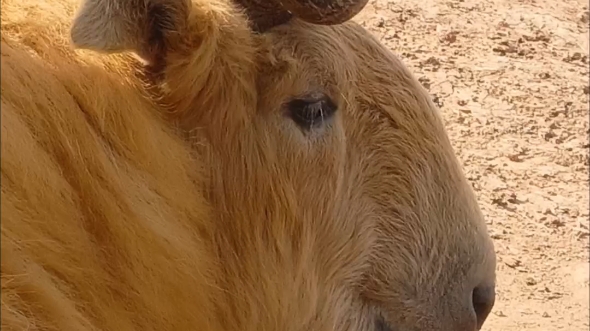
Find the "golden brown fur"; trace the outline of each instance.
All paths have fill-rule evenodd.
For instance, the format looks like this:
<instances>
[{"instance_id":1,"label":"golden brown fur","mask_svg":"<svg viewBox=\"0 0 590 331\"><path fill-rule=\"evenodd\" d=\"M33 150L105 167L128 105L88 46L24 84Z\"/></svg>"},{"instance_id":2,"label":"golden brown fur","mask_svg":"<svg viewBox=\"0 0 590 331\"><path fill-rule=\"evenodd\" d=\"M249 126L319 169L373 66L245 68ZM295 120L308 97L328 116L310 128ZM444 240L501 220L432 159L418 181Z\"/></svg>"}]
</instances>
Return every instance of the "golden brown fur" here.
<instances>
[{"instance_id":1,"label":"golden brown fur","mask_svg":"<svg viewBox=\"0 0 590 331\"><path fill-rule=\"evenodd\" d=\"M149 64L147 87L137 74L142 72L137 61L127 54L103 55L69 48L70 29L77 3L72 0L2 0L2 157L1 162L2 184L2 328L8 330L293 330L387 330L386 323L394 330L475 330L464 303L474 287L494 284L494 252L473 194L454 155L438 113L425 92L401 62L356 24L317 26L294 20L260 35L252 33L243 14L227 0L154 0L167 18L160 39L146 47L145 12L132 9L145 1L88 1L98 7L83 7L72 28L72 38L79 47L104 52L134 51ZM332 122L306 135L281 111L287 99L316 90L330 95L340 106Z\"/></svg>"}]
</instances>

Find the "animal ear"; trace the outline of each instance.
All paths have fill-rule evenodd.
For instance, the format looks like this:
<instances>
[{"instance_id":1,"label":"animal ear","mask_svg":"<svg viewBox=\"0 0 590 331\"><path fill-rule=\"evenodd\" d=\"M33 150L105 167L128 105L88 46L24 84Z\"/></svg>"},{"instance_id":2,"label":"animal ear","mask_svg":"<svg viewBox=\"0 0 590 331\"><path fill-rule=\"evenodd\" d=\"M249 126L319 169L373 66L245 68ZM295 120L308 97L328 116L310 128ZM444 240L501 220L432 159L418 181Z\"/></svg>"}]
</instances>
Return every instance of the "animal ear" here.
<instances>
[{"instance_id":1,"label":"animal ear","mask_svg":"<svg viewBox=\"0 0 590 331\"><path fill-rule=\"evenodd\" d=\"M190 9L190 0L84 0L81 7L78 11L71 28L71 40L74 46L81 49L87 49L99 52L112 53L127 51L135 52L146 61L152 62L164 55L168 48L174 47L174 39L181 37L186 28Z\"/></svg>"}]
</instances>

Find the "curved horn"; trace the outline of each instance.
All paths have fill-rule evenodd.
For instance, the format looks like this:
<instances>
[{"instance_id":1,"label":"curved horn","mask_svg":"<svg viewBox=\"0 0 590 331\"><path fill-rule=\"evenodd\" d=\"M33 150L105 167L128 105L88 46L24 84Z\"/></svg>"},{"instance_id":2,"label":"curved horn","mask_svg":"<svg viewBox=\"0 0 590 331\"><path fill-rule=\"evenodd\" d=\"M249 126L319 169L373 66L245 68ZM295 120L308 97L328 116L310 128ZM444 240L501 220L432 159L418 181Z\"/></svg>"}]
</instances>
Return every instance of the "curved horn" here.
<instances>
[{"instance_id":1,"label":"curved horn","mask_svg":"<svg viewBox=\"0 0 590 331\"><path fill-rule=\"evenodd\" d=\"M275 26L283 24L290 20L293 15L283 7L280 0L233 0L245 10L245 13L249 19L254 30L259 32L263 32Z\"/></svg>"},{"instance_id":2,"label":"curved horn","mask_svg":"<svg viewBox=\"0 0 590 331\"><path fill-rule=\"evenodd\" d=\"M286 23L293 16L309 23L321 25L331 25L343 23L349 20L360 12L368 2L368 0L233 0L244 8L255 29L259 31L264 31L274 26Z\"/></svg>"},{"instance_id":3,"label":"curved horn","mask_svg":"<svg viewBox=\"0 0 590 331\"><path fill-rule=\"evenodd\" d=\"M277 0L282 4L284 8L288 10L300 19L310 23L322 25L331 25L343 23L351 19L361 11L365 7L369 0Z\"/></svg>"}]
</instances>

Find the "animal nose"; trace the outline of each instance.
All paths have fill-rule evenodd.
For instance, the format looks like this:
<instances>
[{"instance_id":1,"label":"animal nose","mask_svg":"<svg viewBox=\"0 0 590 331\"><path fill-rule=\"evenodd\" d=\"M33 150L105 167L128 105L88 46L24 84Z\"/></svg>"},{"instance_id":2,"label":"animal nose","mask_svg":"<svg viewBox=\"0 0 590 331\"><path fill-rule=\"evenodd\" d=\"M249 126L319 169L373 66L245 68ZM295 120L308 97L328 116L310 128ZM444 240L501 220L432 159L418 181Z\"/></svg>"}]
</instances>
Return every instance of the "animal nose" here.
<instances>
[{"instance_id":1,"label":"animal nose","mask_svg":"<svg viewBox=\"0 0 590 331\"><path fill-rule=\"evenodd\" d=\"M493 308L495 301L495 286L479 286L473 289L472 296L472 303L474 311L476 316L477 322L477 330L480 330L484 322Z\"/></svg>"}]
</instances>

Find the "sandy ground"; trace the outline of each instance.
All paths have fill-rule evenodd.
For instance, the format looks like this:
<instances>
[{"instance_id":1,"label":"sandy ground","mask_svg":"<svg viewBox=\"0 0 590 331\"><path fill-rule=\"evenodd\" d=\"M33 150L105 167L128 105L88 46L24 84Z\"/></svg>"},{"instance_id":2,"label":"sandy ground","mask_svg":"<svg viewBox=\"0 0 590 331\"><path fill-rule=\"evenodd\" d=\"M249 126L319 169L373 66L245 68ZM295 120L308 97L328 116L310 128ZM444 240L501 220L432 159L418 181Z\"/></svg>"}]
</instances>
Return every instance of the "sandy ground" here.
<instances>
[{"instance_id":1,"label":"sandy ground","mask_svg":"<svg viewBox=\"0 0 590 331\"><path fill-rule=\"evenodd\" d=\"M355 20L373 32L383 43L404 60L440 107L451 138L468 176L480 200L481 207L487 218L498 256L498 294L496 307L483 330L498 331L534 330L543 331L563 330L570 331L589 330L589 189L588 184L589 20L587 0L434 0L426 2L417 0L371 0L369 5Z\"/></svg>"}]
</instances>

